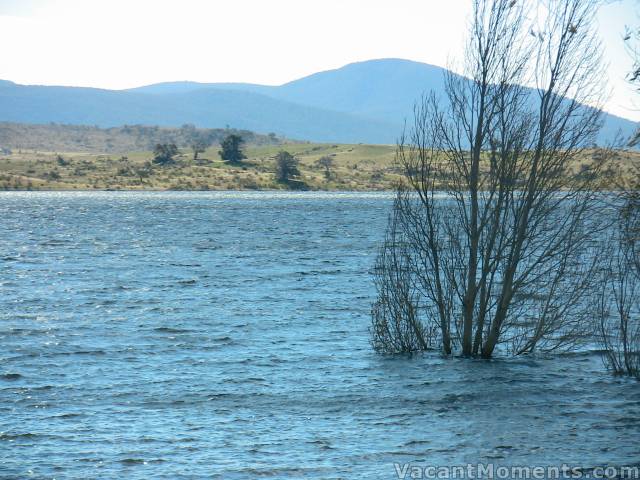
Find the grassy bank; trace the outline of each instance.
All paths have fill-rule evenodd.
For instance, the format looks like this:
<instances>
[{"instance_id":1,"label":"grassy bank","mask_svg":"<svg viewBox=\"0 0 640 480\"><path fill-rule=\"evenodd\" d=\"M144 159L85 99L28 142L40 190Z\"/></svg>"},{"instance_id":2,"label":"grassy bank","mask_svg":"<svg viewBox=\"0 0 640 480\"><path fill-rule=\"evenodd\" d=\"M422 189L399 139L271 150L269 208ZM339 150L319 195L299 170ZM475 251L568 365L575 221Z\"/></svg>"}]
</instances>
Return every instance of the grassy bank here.
<instances>
[{"instance_id":1,"label":"grassy bank","mask_svg":"<svg viewBox=\"0 0 640 480\"><path fill-rule=\"evenodd\" d=\"M28 150L14 151L10 154L0 155L0 190L52 190L123 189L166 190L287 189L287 185L275 181L275 154L280 150L286 150L298 157L302 181L311 189L342 190L382 190L392 188L399 175L393 164L394 146L312 144L308 143L289 143L280 145L248 145L245 151L248 158L239 166L228 165L220 159L217 146L209 148L194 162L192 151L181 148L174 165L160 166L150 162L153 156L150 151L138 151L121 154L105 154L74 152L51 152ZM328 169L316 163L322 156L329 156L334 164Z\"/></svg>"},{"instance_id":2,"label":"grassy bank","mask_svg":"<svg viewBox=\"0 0 640 480\"><path fill-rule=\"evenodd\" d=\"M159 166L150 162L153 156L150 151L135 151L124 153L57 152L29 150L16 150L0 155L0 190L88 190L99 189L148 190L230 190L287 189L291 186L275 181L275 154L281 150L287 150L298 158L302 182L311 190L391 190L402 174L394 164L395 147L391 145L339 145L304 143L287 143L278 145L248 145L245 151L248 158L240 166L231 166L221 160L218 154L218 146L211 147L195 162L191 150L182 148L173 165ZM621 151L616 153L613 162L627 171L632 164L640 165L640 153ZM332 165L328 169L317 162L322 157L330 157ZM577 163L576 169L581 169L581 163Z\"/></svg>"}]
</instances>

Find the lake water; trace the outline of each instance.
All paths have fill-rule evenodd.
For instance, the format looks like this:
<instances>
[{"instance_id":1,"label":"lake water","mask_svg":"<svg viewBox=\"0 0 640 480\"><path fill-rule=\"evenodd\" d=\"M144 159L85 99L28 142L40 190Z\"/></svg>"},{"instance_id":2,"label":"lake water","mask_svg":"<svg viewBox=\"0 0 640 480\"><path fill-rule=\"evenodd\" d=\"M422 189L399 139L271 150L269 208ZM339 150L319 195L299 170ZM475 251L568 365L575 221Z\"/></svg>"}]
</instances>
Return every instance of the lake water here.
<instances>
[{"instance_id":1,"label":"lake water","mask_svg":"<svg viewBox=\"0 0 640 480\"><path fill-rule=\"evenodd\" d=\"M392 199L390 194L278 193L53 193L7 192L0 195L0 478L169 478L396 478L394 463L419 462L432 465L458 465L481 462L502 465L640 465L640 383L607 375L596 353L486 361L443 359L437 354L388 358L374 354L368 343L369 310L374 293L370 272Z\"/></svg>"}]
</instances>

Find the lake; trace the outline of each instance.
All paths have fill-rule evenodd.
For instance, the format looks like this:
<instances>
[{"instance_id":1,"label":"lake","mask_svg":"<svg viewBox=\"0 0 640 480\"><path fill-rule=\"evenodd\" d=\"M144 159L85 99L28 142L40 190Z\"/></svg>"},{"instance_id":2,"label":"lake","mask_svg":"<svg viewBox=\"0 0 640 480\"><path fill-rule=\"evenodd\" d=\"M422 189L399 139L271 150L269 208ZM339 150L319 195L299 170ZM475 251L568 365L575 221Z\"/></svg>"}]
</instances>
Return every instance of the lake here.
<instances>
[{"instance_id":1,"label":"lake","mask_svg":"<svg viewBox=\"0 0 640 480\"><path fill-rule=\"evenodd\" d=\"M596 352L485 361L446 359L435 353L408 357L375 355L368 342L369 310L375 293L370 273L393 197L384 193L184 192L2 192L0 202L0 478L230 478L398 478L393 464L458 465L483 462L504 465L640 465L640 382L609 376Z\"/></svg>"}]
</instances>

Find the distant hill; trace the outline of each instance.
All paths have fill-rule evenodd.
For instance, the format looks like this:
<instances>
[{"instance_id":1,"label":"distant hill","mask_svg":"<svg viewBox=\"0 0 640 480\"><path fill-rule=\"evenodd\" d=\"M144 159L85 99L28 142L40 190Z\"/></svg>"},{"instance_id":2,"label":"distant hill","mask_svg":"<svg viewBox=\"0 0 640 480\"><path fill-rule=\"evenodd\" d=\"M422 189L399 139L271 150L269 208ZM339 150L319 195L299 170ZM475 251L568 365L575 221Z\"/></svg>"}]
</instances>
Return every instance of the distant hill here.
<instances>
[{"instance_id":1,"label":"distant hill","mask_svg":"<svg viewBox=\"0 0 640 480\"><path fill-rule=\"evenodd\" d=\"M328 142L339 141L348 142L359 141L376 143L383 139L393 141L389 133L395 130L394 126L374 120L362 119L338 112L291 103L251 92L227 90L213 88L161 95L124 91L115 91L86 88L12 85L0 86L0 121L41 124L50 122L107 127L129 124L155 125L173 127L188 123L192 123L201 128L218 128L227 126L264 133L272 132L292 138L305 139L315 139Z\"/></svg>"},{"instance_id":2,"label":"distant hill","mask_svg":"<svg viewBox=\"0 0 640 480\"><path fill-rule=\"evenodd\" d=\"M24 86L0 81L0 120L30 123L44 123L93 124L104 127L126 124L173 126L192 123L200 127L212 128L228 126L265 133L272 132L291 138L325 142L348 143L393 143L401 131L404 119L411 116L414 101L423 93L432 90L443 94L443 68L421 63L398 59L383 59L350 64L338 69L314 74L279 86L233 83L168 82L119 91L68 87ZM635 129L634 122L606 113L601 141L612 138L618 130L629 136Z\"/></svg>"},{"instance_id":3,"label":"distant hill","mask_svg":"<svg viewBox=\"0 0 640 480\"><path fill-rule=\"evenodd\" d=\"M93 126L50 124L41 125L0 122L0 150L34 150L54 152L74 152L119 153L152 150L157 143L173 143L182 148L188 148L195 132L199 137L206 138L215 147L223 137L230 133L240 134L248 145L277 145L283 140L276 137L256 134L250 131L242 130L210 129L196 129L191 125L186 125L180 128L156 127L137 125L129 125L104 129Z\"/></svg>"},{"instance_id":4,"label":"distant hill","mask_svg":"<svg viewBox=\"0 0 640 480\"><path fill-rule=\"evenodd\" d=\"M160 95L186 93L210 88L251 92L265 95L289 102L321 108L397 124L412 112L414 102L424 92L431 90L443 93L445 69L427 64L398 59L382 59L350 64L339 69L321 72L278 86L271 86L243 83L166 82L135 88L127 91Z\"/></svg>"}]
</instances>

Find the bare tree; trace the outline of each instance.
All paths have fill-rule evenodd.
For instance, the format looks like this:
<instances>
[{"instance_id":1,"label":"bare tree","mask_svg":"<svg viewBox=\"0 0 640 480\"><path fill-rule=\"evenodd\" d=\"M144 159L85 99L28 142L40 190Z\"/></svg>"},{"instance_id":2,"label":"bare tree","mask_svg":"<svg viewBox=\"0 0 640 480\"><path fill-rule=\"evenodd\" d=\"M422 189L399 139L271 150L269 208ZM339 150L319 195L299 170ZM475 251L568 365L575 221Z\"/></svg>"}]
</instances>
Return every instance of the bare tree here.
<instances>
[{"instance_id":1,"label":"bare tree","mask_svg":"<svg viewBox=\"0 0 640 480\"><path fill-rule=\"evenodd\" d=\"M410 253L388 251L399 249L397 242L389 242L390 234L378 260L394 270L397 262L384 263L386 258L400 258L409 278L404 284L390 280L399 274L376 269L378 300L374 307L372 332L377 332L381 323L392 323L393 310L384 303L402 297L408 304L399 311L414 315L421 331L437 333L442 351L490 358L499 344L515 354L569 347L585 338L591 306L587 300L595 285L596 258L594 238L603 227L597 213L601 203L594 189L603 158L593 158L582 173L573 169L578 159L589 158L600 125L602 85L600 44L594 30L595 0L551 0L536 3L510 0L475 0L469 39L464 58L464 77L449 72L446 77L446 98L440 99L433 94L423 98L415 107L413 128L398 141L397 160L403 169L408 188L399 190L389 228L401 228L402 248ZM391 295L388 289L409 289L410 294ZM398 350L389 339L382 351Z\"/></svg>"},{"instance_id":2,"label":"bare tree","mask_svg":"<svg viewBox=\"0 0 640 480\"><path fill-rule=\"evenodd\" d=\"M401 223L403 208L397 204L390 217L385 240L379 252L375 267L375 281L378 294L378 299L372 308L373 321L370 333L373 349L380 353L407 353L436 348L437 333L427 331L425 325L419 319L420 290L415 281L412 269L414 251ZM404 200L400 194L395 200L396 204Z\"/></svg>"},{"instance_id":3,"label":"bare tree","mask_svg":"<svg viewBox=\"0 0 640 480\"><path fill-rule=\"evenodd\" d=\"M627 50L633 62L632 68L628 75L629 82L640 92L640 25L636 25L635 27L627 27L624 37ZM632 137L629 142L629 146L637 146L640 142L640 127ZM640 1L637 1L638 6L640 6ZM640 15L639 17L635 20L640 20Z\"/></svg>"},{"instance_id":4,"label":"bare tree","mask_svg":"<svg viewBox=\"0 0 640 480\"><path fill-rule=\"evenodd\" d=\"M640 184L640 165L635 164L629 172L618 171L617 177L617 193L612 210L616 212L616 226L609 238L606 254L608 261L602 273L602 286L600 300L597 311L599 340L603 348L605 365L616 374L632 375L640 379ZM628 50L634 62L629 78L631 83L640 87L640 29L634 31L629 29L624 37L628 44ZM637 145L640 140L640 129L628 142L629 146Z\"/></svg>"},{"instance_id":5,"label":"bare tree","mask_svg":"<svg viewBox=\"0 0 640 480\"><path fill-rule=\"evenodd\" d=\"M597 311L599 322L599 338L603 348L605 365L616 374L632 375L640 379L640 229L640 194L638 190L633 191L629 190L622 193L617 200L622 202L618 207L617 228L610 237L606 257L608 261L602 273L602 286L600 300Z\"/></svg>"},{"instance_id":6,"label":"bare tree","mask_svg":"<svg viewBox=\"0 0 640 480\"><path fill-rule=\"evenodd\" d=\"M629 81L640 88L640 26L636 24L634 27L627 26L624 36L624 40L628 51L633 61L633 65L628 77ZM636 1L635 3L640 4L640 2ZM635 20L639 20L640 18L636 18Z\"/></svg>"}]
</instances>

